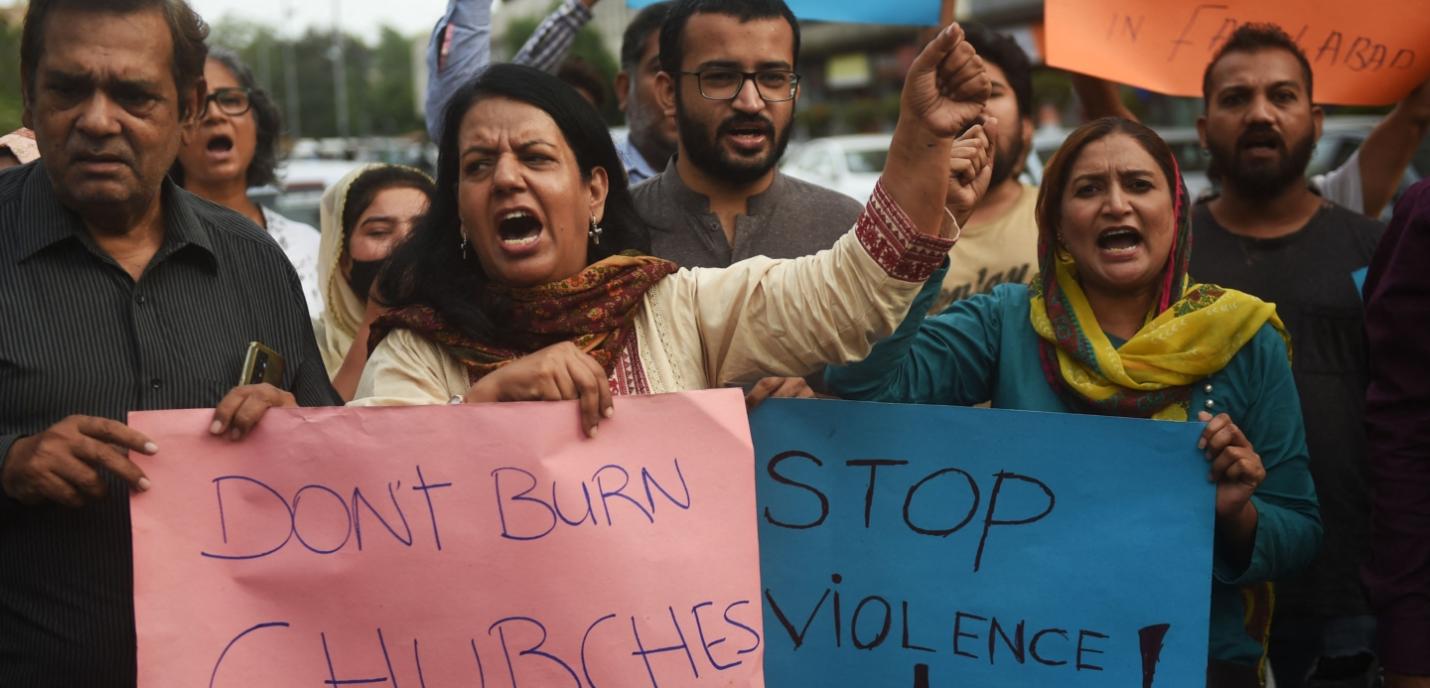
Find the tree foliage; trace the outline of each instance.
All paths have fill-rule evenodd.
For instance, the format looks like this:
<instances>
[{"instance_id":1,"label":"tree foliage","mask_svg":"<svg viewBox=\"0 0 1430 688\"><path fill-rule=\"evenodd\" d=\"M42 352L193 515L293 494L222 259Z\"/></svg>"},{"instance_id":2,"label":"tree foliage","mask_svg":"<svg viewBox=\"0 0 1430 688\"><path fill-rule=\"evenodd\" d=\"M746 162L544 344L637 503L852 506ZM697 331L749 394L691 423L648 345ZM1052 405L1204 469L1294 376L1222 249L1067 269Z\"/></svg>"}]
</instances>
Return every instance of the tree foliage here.
<instances>
[{"instance_id":1,"label":"tree foliage","mask_svg":"<svg viewBox=\"0 0 1430 688\"><path fill-rule=\"evenodd\" d=\"M337 136L338 130L336 106L333 32L311 30L297 38L283 38L272 25L226 17L212 24L209 44L234 50L253 71L260 86L269 92L284 115L285 134L309 137ZM390 27L383 27L373 47L353 35L344 35L342 44L348 90L349 133L354 136L392 136L422 133L423 125L414 102L413 46L417 38L405 36ZM22 104L19 75L20 22L9 23L0 15L0 82L0 135L20 126ZM287 80L294 76L292 89Z\"/></svg>"},{"instance_id":2,"label":"tree foliage","mask_svg":"<svg viewBox=\"0 0 1430 688\"><path fill-rule=\"evenodd\" d=\"M302 36L284 35L273 25L225 15L211 25L210 43L236 52L253 71L260 86L267 90L282 111L286 135L315 138L338 136L334 32L309 28ZM420 37L408 37L389 27L381 27L374 46L353 35L343 34L341 45L348 99L349 135L356 136L422 135L423 125L415 99L414 48ZM0 15L0 73L8 76L0 80L0 134L20 126L22 103L18 76L20 31L19 19L7 24ZM602 76L606 86L604 116L613 123L621 119L611 87L618 69L617 59L603 44L597 32L589 26L578 32L570 56L592 65ZM514 55L534 31L542 16L514 20L500 39L506 55Z\"/></svg>"},{"instance_id":3,"label":"tree foliage","mask_svg":"<svg viewBox=\"0 0 1430 688\"><path fill-rule=\"evenodd\" d=\"M260 85L270 93L284 115L286 133L306 137L329 137L338 135L335 57L339 54L333 31L310 29L298 38L283 38L272 26L226 18L213 25L210 42L237 51L253 71ZM349 134L353 136L390 136L416 134L424 129L414 102L413 46L416 41L389 27L382 27L374 47L354 35L342 34L341 53L347 90Z\"/></svg>"},{"instance_id":4,"label":"tree foliage","mask_svg":"<svg viewBox=\"0 0 1430 688\"><path fill-rule=\"evenodd\" d=\"M21 26L18 20L12 24L0 16L0 74L4 74L5 78L0 78L0 136L20 127L23 103L20 82L20 42Z\"/></svg>"},{"instance_id":5,"label":"tree foliage","mask_svg":"<svg viewBox=\"0 0 1430 688\"><path fill-rule=\"evenodd\" d=\"M605 88L604 101L601 112L608 123L621 122L621 114L617 105L613 86L615 77L619 69L618 59L607 48L594 27L587 25L577 33L567 59L579 59L594 67L601 76ZM509 56L515 56L546 15L515 19L508 24L505 33L499 38L504 53ZM548 11L554 11L561 3L552 3Z\"/></svg>"}]
</instances>

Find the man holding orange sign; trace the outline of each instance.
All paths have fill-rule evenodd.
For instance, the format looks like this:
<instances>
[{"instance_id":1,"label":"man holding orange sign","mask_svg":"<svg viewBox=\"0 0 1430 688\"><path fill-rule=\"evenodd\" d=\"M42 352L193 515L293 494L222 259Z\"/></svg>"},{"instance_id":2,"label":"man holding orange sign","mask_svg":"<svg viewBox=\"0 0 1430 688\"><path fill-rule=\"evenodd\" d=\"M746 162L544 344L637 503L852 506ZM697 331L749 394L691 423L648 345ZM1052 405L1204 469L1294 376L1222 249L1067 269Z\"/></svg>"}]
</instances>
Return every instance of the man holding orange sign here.
<instances>
[{"instance_id":1,"label":"man holding orange sign","mask_svg":"<svg viewBox=\"0 0 1430 688\"><path fill-rule=\"evenodd\" d=\"M1269 655L1279 686L1368 685L1375 672L1375 623L1357 574L1368 542L1369 519L1365 432L1361 424L1367 371L1362 341L1363 313L1353 274L1368 264L1383 231L1381 224L1323 198L1310 188L1304 173L1322 126L1322 111L1313 104L1314 81L1310 57L1299 50L1292 37L1273 24L1238 26L1204 71L1204 113L1197 121L1198 134L1211 159L1208 175L1220 186L1219 194L1194 207L1191 270L1196 279L1246 291L1274 303L1290 334L1294 355L1293 370L1305 418L1311 470L1320 501L1325 538L1321 554L1303 575L1276 581L1276 615L1270 627Z\"/></svg>"},{"instance_id":2,"label":"man holding orange sign","mask_svg":"<svg viewBox=\"0 0 1430 688\"><path fill-rule=\"evenodd\" d=\"M1099 79L1075 78L1074 83L1090 117L1113 114L1130 118L1110 82L1119 82L1174 96L1201 97L1203 68L1239 26L1262 21L1281 25L1308 60L1308 66L1315 72L1318 103L1351 105L1398 104L1367 137L1361 149L1340 168L1314 180L1322 196L1374 218L1388 205L1411 158L1430 128L1430 56L1424 53L1430 41L1430 16L1422 12L1363 12L1352 4L1328 0L1306 0L1294 3L1241 0L1179 0L1046 0L1047 64Z\"/></svg>"},{"instance_id":3,"label":"man holding orange sign","mask_svg":"<svg viewBox=\"0 0 1430 688\"><path fill-rule=\"evenodd\" d=\"M1194 97L1202 95L1202 69L1239 25L1270 22L1281 25L1308 57L1323 102L1351 105L1381 105L1397 102L1430 76L1430 54L1425 53L1430 32L1430 16L1423 12L1365 11L1361 6L1336 0L1233 0L1168 2L1164 0L1046 0L1048 64L1172 95Z\"/></svg>"}]
</instances>

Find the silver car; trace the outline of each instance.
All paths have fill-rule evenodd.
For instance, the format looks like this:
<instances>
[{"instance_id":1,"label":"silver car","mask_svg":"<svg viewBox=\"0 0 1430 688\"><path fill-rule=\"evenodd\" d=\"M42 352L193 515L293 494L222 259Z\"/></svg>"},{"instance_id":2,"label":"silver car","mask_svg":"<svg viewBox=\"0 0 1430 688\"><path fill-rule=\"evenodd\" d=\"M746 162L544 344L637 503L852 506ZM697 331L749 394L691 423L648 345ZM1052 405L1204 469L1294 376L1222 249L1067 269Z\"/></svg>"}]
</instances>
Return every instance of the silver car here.
<instances>
[{"instance_id":1,"label":"silver car","mask_svg":"<svg viewBox=\"0 0 1430 688\"><path fill-rule=\"evenodd\" d=\"M862 203L867 202L884 167L892 134L876 134L836 136L811 140L786 155L780 166L782 173L849 195Z\"/></svg>"}]
</instances>

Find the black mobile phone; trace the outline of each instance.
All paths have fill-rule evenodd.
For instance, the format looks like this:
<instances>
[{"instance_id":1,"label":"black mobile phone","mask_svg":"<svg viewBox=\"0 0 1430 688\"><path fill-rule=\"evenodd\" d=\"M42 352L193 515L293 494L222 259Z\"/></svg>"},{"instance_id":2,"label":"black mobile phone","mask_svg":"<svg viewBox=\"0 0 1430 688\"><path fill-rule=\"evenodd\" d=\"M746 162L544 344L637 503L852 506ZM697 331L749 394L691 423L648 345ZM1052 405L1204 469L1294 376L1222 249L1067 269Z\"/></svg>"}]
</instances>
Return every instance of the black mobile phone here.
<instances>
[{"instance_id":1,"label":"black mobile phone","mask_svg":"<svg viewBox=\"0 0 1430 688\"><path fill-rule=\"evenodd\" d=\"M285 365L284 358L274 350L257 341L252 341L249 345L245 358L241 376L238 386L265 383L281 387Z\"/></svg>"}]
</instances>

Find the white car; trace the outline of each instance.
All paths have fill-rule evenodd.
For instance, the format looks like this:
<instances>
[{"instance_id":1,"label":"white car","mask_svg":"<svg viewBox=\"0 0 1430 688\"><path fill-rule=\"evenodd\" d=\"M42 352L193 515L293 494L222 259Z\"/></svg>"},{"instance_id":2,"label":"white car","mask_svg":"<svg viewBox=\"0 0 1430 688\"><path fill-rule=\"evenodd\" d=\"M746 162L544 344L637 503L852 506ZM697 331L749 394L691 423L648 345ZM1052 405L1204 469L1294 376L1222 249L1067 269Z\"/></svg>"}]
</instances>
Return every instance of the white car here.
<instances>
[{"instance_id":1,"label":"white car","mask_svg":"<svg viewBox=\"0 0 1430 688\"><path fill-rule=\"evenodd\" d=\"M892 134L877 134L836 136L811 140L786 156L779 167L783 173L848 195L863 203L867 202L877 181L883 170L892 138Z\"/></svg>"},{"instance_id":2,"label":"white car","mask_svg":"<svg viewBox=\"0 0 1430 688\"><path fill-rule=\"evenodd\" d=\"M1378 116L1329 116L1324 119L1323 132L1309 163L1307 172L1308 176L1325 173L1342 166L1352 154L1360 148L1368 134L1382 118ZM1420 145L1398 183L1392 199L1382 211L1379 219L1387 223L1391 218L1395 203L1408 187L1423 179L1430 178L1430 139L1425 139Z\"/></svg>"},{"instance_id":3,"label":"white car","mask_svg":"<svg viewBox=\"0 0 1430 688\"><path fill-rule=\"evenodd\" d=\"M278 170L279 183L278 188L268 187L258 190L250 190L250 195L262 205L268 206L290 219L319 227L319 208L322 195L326 189L335 184L350 172L367 163L357 161L337 160L289 159Z\"/></svg>"},{"instance_id":4,"label":"white car","mask_svg":"<svg viewBox=\"0 0 1430 688\"><path fill-rule=\"evenodd\" d=\"M835 136L810 140L787 154L781 165L781 172L840 192L866 203L884 167L892 134L878 134ZM1177 156L1190 198L1196 198L1210 190L1211 184L1206 174L1207 158L1201 152L1195 127L1167 127L1157 130ZM1041 181L1043 167L1062 143L1068 130L1040 130L1035 135L1022 172L1022 181L1035 185Z\"/></svg>"}]
</instances>

